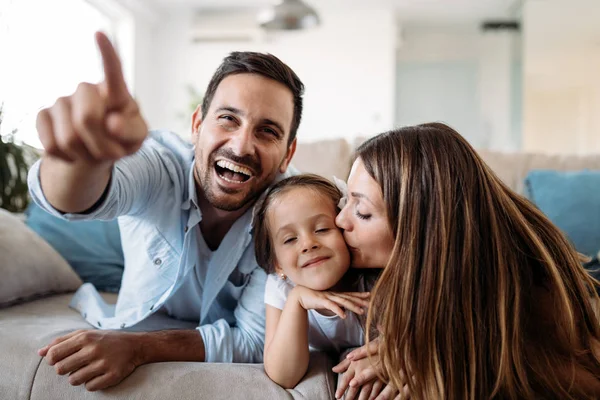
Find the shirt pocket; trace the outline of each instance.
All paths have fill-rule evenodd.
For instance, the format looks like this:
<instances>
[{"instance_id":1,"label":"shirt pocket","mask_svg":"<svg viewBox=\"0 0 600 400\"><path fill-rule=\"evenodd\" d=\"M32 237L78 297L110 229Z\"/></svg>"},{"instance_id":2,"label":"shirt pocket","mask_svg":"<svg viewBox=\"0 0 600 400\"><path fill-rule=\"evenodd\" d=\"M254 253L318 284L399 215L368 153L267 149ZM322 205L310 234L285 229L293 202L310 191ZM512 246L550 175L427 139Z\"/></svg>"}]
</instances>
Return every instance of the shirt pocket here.
<instances>
[{"instance_id":1,"label":"shirt pocket","mask_svg":"<svg viewBox=\"0 0 600 400\"><path fill-rule=\"evenodd\" d=\"M154 229L151 235L149 235L147 242L147 253L148 261L153 269L161 276L172 282L175 280L181 259L181 255L165 238L158 229Z\"/></svg>"},{"instance_id":2,"label":"shirt pocket","mask_svg":"<svg viewBox=\"0 0 600 400\"><path fill-rule=\"evenodd\" d=\"M223 291L227 293L227 296L233 298L236 302L240 298L243 291L247 285L250 280L251 275L242 273L236 268L230 275L224 287Z\"/></svg>"}]
</instances>

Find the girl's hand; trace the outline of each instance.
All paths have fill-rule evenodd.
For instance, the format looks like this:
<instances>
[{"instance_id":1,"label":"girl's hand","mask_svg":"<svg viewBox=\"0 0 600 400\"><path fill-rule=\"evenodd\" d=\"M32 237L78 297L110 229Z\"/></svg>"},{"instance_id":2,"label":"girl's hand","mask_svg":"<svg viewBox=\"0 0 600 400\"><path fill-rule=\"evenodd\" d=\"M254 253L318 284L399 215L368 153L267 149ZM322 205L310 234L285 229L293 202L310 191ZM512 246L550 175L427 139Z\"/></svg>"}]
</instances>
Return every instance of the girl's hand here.
<instances>
[{"instance_id":1,"label":"girl's hand","mask_svg":"<svg viewBox=\"0 0 600 400\"><path fill-rule=\"evenodd\" d=\"M325 291L317 291L301 286L296 286L290 294L289 298L295 299L301 307L307 310L313 309L318 310L329 310L342 318L346 318L346 314L345 310L349 310L357 314L362 315L369 304L370 292L350 292L340 293Z\"/></svg>"}]
</instances>

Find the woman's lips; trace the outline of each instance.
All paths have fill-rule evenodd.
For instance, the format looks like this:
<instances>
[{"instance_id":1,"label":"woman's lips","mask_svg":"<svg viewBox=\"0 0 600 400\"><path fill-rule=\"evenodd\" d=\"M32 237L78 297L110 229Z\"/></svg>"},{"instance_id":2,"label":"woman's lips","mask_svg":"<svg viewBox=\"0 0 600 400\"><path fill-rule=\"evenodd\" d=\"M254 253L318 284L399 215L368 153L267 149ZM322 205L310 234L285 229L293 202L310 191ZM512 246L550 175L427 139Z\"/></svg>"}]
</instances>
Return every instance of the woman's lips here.
<instances>
[{"instance_id":1,"label":"woman's lips","mask_svg":"<svg viewBox=\"0 0 600 400\"><path fill-rule=\"evenodd\" d=\"M310 260L303 264L302 267L303 268L315 266L326 260L327 260L331 257L322 256L321 257L317 257Z\"/></svg>"}]
</instances>

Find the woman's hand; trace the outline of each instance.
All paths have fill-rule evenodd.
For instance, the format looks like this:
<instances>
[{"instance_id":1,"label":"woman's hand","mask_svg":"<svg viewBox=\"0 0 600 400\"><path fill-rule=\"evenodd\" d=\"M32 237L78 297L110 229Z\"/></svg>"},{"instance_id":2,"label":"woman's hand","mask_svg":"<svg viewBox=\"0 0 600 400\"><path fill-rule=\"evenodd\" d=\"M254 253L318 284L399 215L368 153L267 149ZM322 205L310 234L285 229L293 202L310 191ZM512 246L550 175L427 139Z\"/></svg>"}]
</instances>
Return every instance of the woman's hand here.
<instances>
[{"instance_id":1,"label":"woman's hand","mask_svg":"<svg viewBox=\"0 0 600 400\"><path fill-rule=\"evenodd\" d=\"M350 292L340 293L325 291L317 291L301 286L296 286L291 292L289 297L296 299L302 308L306 310L314 309L317 310L329 310L342 318L346 318L346 314L345 310L349 310L357 314L362 315L369 304L370 292Z\"/></svg>"},{"instance_id":2,"label":"woman's hand","mask_svg":"<svg viewBox=\"0 0 600 400\"><path fill-rule=\"evenodd\" d=\"M343 395L345 400L368 400L375 399L379 400L386 399L393 399L398 395L398 391L391 385L384 382L380 379L378 373L381 367L379 362L378 355L373 355L371 359L367 358L352 361L347 358L332 369L335 373L344 373L340 378L335 396L339 400Z\"/></svg>"}]
</instances>

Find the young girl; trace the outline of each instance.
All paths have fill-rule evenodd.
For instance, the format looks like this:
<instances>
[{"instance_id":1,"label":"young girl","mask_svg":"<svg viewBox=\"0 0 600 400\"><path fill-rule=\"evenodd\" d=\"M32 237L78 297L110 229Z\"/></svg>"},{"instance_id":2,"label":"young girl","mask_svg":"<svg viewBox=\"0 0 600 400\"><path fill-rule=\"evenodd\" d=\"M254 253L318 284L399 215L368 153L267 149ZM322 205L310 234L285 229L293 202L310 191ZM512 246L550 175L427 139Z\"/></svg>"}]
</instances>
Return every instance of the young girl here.
<instances>
[{"instance_id":1,"label":"young girl","mask_svg":"<svg viewBox=\"0 0 600 400\"><path fill-rule=\"evenodd\" d=\"M368 304L369 292L342 292L344 284L341 280L350 266L349 252L340 230L334 225L342 193L331 182L319 176L306 174L292 177L279 182L268 193L263 203L258 206L254 226L256 257L259 264L269 274L265 288L266 326L264 357L265 371L272 380L284 388L294 388L307 371L310 350L339 352L346 348L360 346L364 341L361 323L357 314L363 315Z\"/></svg>"}]
</instances>

